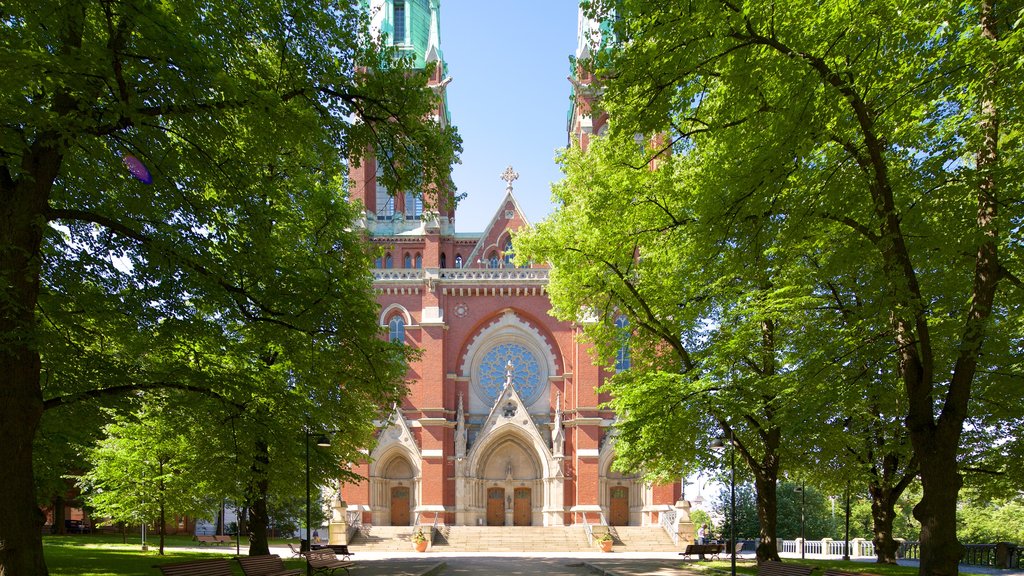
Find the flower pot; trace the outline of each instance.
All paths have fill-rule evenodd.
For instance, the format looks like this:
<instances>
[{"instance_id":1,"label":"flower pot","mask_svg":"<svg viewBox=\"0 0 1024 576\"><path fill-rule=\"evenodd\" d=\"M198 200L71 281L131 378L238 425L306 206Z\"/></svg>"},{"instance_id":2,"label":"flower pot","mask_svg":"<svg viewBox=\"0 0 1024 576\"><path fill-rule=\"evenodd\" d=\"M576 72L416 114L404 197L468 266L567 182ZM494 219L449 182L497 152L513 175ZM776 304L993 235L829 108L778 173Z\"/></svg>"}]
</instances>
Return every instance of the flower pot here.
<instances>
[{"instance_id":1,"label":"flower pot","mask_svg":"<svg viewBox=\"0 0 1024 576\"><path fill-rule=\"evenodd\" d=\"M415 542L415 548L417 552L425 552L427 548L428 542L425 540L421 541L419 541Z\"/></svg>"},{"instance_id":2,"label":"flower pot","mask_svg":"<svg viewBox=\"0 0 1024 576\"><path fill-rule=\"evenodd\" d=\"M611 552L613 545L613 540L604 540L599 542L602 552Z\"/></svg>"}]
</instances>

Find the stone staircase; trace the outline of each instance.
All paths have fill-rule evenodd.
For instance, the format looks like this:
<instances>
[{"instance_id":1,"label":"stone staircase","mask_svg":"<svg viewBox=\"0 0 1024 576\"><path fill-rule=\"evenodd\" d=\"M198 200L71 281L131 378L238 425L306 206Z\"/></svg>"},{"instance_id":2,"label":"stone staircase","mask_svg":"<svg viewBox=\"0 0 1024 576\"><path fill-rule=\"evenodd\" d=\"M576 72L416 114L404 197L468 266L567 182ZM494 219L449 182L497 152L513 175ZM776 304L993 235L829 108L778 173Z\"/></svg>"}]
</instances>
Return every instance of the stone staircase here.
<instances>
[{"instance_id":1,"label":"stone staircase","mask_svg":"<svg viewBox=\"0 0 1024 576\"><path fill-rule=\"evenodd\" d=\"M671 537L659 526L642 527L638 526L617 526L612 529L613 533L614 549L619 551L640 552L666 552L681 551L682 549L674 544Z\"/></svg>"},{"instance_id":2,"label":"stone staircase","mask_svg":"<svg viewBox=\"0 0 1024 576\"><path fill-rule=\"evenodd\" d=\"M522 527L442 526L434 538L431 550L436 553L453 552L564 552L597 551L597 546L588 544L584 526L546 527ZM352 551L407 552L413 547L411 538L415 528L408 526L363 526L351 541ZM670 552L679 550L672 542L671 538L659 527L632 527L620 526L613 528L614 550L622 552Z\"/></svg>"},{"instance_id":3,"label":"stone staircase","mask_svg":"<svg viewBox=\"0 0 1024 576\"><path fill-rule=\"evenodd\" d=\"M412 536L415 528L411 526L372 526L364 525L354 534L350 542L353 552L358 551L390 552L397 551L407 552L413 549Z\"/></svg>"}]
</instances>

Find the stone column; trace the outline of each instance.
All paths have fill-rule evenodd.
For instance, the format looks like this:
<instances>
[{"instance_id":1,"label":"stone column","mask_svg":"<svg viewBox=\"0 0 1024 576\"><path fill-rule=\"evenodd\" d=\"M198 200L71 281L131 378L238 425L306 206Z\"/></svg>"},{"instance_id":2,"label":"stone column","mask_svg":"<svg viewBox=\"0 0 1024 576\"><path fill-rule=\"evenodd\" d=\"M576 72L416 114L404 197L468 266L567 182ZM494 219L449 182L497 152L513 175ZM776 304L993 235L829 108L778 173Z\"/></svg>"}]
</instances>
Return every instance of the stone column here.
<instances>
[{"instance_id":1,"label":"stone column","mask_svg":"<svg viewBox=\"0 0 1024 576\"><path fill-rule=\"evenodd\" d=\"M680 499L675 503L676 517L676 529L678 537L678 541L681 546L695 543L695 534L694 525L690 517L690 502L686 500Z\"/></svg>"},{"instance_id":2,"label":"stone column","mask_svg":"<svg viewBox=\"0 0 1024 576\"><path fill-rule=\"evenodd\" d=\"M334 545L347 545L347 532L348 528L347 513L347 504L338 497L340 496L336 496L332 502L332 513L329 525L329 536L328 543Z\"/></svg>"}]
</instances>

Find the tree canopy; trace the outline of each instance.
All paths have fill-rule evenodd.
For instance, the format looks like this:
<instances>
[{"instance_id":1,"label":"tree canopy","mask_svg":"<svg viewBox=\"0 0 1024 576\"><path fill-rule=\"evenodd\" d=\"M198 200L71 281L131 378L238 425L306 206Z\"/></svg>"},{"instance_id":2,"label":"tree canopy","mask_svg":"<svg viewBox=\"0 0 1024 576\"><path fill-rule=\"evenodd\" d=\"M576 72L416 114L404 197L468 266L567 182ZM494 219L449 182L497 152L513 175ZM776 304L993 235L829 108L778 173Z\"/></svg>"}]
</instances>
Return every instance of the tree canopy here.
<instances>
[{"instance_id":1,"label":"tree canopy","mask_svg":"<svg viewBox=\"0 0 1024 576\"><path fill-rule=\"evenodd\" d=\"M331 453L338 461L351 461L372 438L371 419L403 394L406 350L381 339L368 270L373 260L356 225L361 209L347 202L347 167L372 148L393 158L380 177L388 189L421 193L432 183L449 183L450 166L461 144L453 128L441 126L430 117L438 96L425 85L430 70L416 70L370 35L361 3L248 2L14 1L0 9L0 314L2 388L0 469L0 570L7 574L45 574L34 488L33 443L38 430L62 430L42 423L42 416L89 406L97 416L78 421L92 430L104 420L98 408L114 406L137 412L149 392L173 393L173 401L210 411L206 423L218 439L236 418L242 463L264 482L270 477L253 460L275 456L274 440L300 448L303 428L342 430ZM45 470L63 457L50 449Z\"/></svg>"},{"instance_id":2,"label":"tree canopy","mask_svg":"<svg viewBox=\"0 0 1024 576\"><path fill-rule=\"evenodd\" d=\"M750 402L767 400L787 438L825 426L843 427L854 410L865 416L857 427L904 425L923 483L923 497L914 512L922 527L922 574L953 574L956 570L955 502L961 479L957 467L965 421L995 411L971 400L1019 383L1022 251L1021 106L1021 3L792 2L651 2L647 0L585 1L590 17L607 22L586 63L599 83L597 106L610 116L606 153L595 142L585 154L565 153L567 181L554 189L559 211L516 245L555 264L552 292L556 312L582 320L592 308L606 328L591 330L606 351L614 347L608 315L628 314L633 368L612 378L613 403L623 409L624 439L640 414L649 422L636 430L667 438L670 428L699 443L707 425L680 415L681 398L750 423ZM624 442L623 449L678 464L662 442L659 453ZM580 262L578 245L603 255L619 247L617 258ZM808 394L847 413L826 419ZM641 158L628 158L639 136L649 142ZM734 400L722 405L729 382L735 382ZM644 331L657 335L659 345L646 344ZM640 293L652 306L632 306ZM699 379L706 384L694 395L689 387ZM569 235L571 221L582 240ZM895 445L899 436L879 436Z\"/></svg>"}]
</instances>

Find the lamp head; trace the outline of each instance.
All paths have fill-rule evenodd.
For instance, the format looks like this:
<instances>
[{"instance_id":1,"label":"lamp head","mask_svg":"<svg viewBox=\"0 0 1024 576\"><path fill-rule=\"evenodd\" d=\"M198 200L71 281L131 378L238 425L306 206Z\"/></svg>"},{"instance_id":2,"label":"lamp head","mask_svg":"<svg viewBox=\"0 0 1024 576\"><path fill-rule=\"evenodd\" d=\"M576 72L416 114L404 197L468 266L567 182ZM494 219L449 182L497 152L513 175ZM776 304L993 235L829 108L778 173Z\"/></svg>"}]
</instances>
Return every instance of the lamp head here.
<instances>
[{"instance_id":1,"label":"lamp head","mask_svg":"<svg viewBox=\"0 0 1024 576\"><path fill-rule=\"evenodd\" d=\"M711 441L710 447L712 450L721 451L725 449L726 445L724 439L720 437L716 437Z\"/></svg>"},{"instance_id":2,"label":"lamp head","mask_svg":"<svg viewBox=\"0 0 1024 576\"><path fill-rule=\"evenodd\" d=\"M316 441L316 446L321 447L328 447L331 445L330 440L326 435L320 434Z\"/></svg>"}]
</instances>

